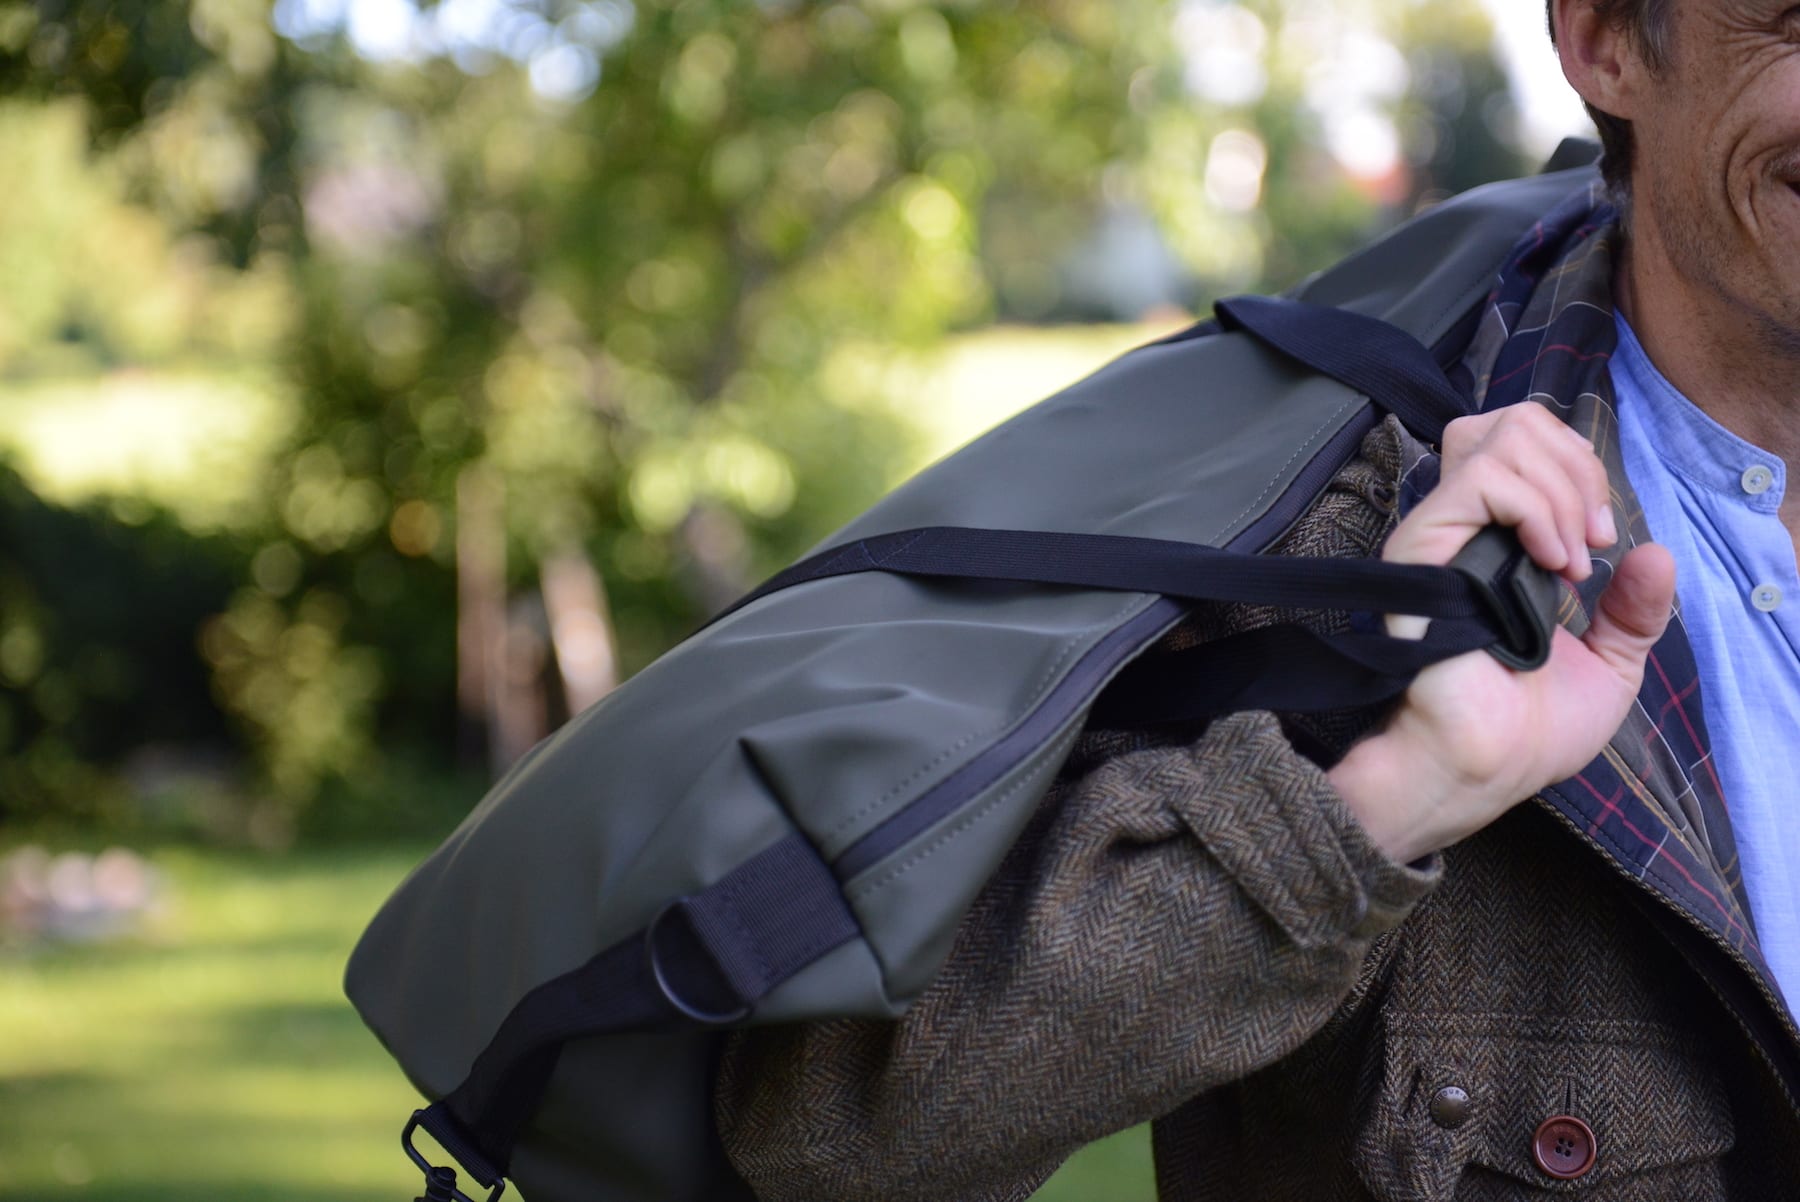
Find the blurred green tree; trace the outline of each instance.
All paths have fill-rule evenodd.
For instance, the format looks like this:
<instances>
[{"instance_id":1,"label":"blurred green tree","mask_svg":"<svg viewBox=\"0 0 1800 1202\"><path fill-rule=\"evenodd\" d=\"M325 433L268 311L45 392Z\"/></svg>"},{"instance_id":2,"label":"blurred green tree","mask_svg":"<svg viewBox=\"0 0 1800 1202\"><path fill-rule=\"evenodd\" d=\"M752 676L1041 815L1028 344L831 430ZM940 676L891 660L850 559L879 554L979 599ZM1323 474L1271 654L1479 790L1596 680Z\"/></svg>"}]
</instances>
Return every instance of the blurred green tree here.
<instances>
[{"instance_id":1,"label":"blurred green tree","mask_svg":"<svg viewBox=\"0 0 1800 1202\"><path fill-rule=\"evenodd\" d=\"M0 191L0 273L25 285L0 299L0 381L21 385L154 369L249 381L282 404L249 488L206 516L177 496L151 505L234 549L236 582L198 638L218 702L257 757L261 794L279 821L372 811L459 729L466 763L495 768L893 483L915 434L875 367L998 314L1067 314L1071 252L1113 213L1154 215L1166 268L1190 298L1295 279L1423 196L1512 166L1488 98L1500 84L1479 14L1467 0L1325 6L1289 0L1023 0L999 6L952 0L448 0L428 6L302 0L192 0L191 4L0 0L0 178L31 182ZM113 500L142 521L143 495Z\"/></svg>"}]
</instances>

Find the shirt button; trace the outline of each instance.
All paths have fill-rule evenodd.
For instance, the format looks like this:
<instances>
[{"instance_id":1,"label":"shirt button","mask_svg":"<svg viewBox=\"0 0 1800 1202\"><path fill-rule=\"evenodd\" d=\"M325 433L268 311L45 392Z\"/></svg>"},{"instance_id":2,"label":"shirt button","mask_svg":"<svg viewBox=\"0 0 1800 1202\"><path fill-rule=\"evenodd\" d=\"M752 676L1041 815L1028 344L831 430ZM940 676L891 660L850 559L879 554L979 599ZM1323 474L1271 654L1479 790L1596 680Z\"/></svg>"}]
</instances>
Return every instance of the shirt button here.
<instances>
[{"instance_id":1,"label":"shirt button","mask_svg":"<svg viewBox=\"0 0 1800 1202\"><path fill-rule=\"evenodd\" d=\"M1452 1085L1438 1090L1429 1104L1429 1113L1432 1120L1439 1127L1451 1130L1461 1127L1470 1117L1472 1110L1472 1102L1468 1093L1460 1087Z\"/></svg>"},{"instance_id":2,"label":"shirt button","mask_svg":"<svg viewBox=\"0 0 1800 1202\"><path fill-rule=\"evenodd\" d=\"M1751 595L1752 603L1757 610L1766 613L1771 613L1778 609L1781 604L1783 597L1781 589L1773 584L1765 584L1754 589Z\"/></svg>"},{"instance_id":3,"label":"shirt button","mask_svg":"<svg viewBox=\"0 0 1800 1202\"><path fill-rule=\"evenodd\" d=\"M1542 1122L1533 1136L1532 1153L1537 1166L1546 1174L1559 1180L1571 1180L1585 1175L1593 1166L1597 1158L1597 1143L1592 1129L1582 1120L1569 1116L1556 1116Z\"/></svg>"},{"instance_id":4,"label":"shirt button","mask_svg":"<svg viewBox=\"0 0 1800 1202\"><path fill-rule=\"evenodd\" d=\"M1767 467L1762 465L1755 465L1742 472L1741 485L1745 493L1752 495L1759 495L1767 491L1774 482L1773 472Z\"/></svg>"}]
</instances>

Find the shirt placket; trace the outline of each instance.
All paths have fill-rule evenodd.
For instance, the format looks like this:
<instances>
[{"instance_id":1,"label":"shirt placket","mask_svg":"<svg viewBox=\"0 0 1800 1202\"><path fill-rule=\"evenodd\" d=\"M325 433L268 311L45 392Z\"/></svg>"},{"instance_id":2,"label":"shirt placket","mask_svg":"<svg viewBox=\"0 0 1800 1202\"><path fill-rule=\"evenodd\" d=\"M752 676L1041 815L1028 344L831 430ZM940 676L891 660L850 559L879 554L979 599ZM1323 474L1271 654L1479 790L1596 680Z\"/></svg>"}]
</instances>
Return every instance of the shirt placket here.
<instances>
[{"instance_id":1,"label":"shirt placket","mask_svg":"<svg viewBox=\"0 0 1800 1202\"><path fill-rule=\"evenodd\" d=\"M1751 460L1739 475L1737 496L1727 499L1726 504L1751 511L1730 524L1745 532L1737 551L1746 576L1744 600L1755 616L1753 620L1770 622L1784 647L1770 648L1800 660L1800 569L1797 565L1792 538L1778 514L1785 490L1784 467L1777 461Z\"/></svg>"}]
</instances>

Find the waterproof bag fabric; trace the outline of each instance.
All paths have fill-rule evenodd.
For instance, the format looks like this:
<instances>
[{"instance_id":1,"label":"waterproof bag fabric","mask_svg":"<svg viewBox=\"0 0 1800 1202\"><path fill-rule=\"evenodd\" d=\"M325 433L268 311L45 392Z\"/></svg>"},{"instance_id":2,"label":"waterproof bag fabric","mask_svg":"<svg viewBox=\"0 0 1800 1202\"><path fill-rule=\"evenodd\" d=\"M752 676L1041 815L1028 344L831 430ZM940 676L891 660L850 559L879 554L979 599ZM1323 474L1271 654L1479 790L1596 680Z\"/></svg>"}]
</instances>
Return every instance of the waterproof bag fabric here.
<instances>
[{"instance_id":1,"label":"waterproof bag fabric","mask_svg":"<svg viewBox=\"0 0 1800 1202\"><path fill-rule=\"evenodd\" d=\"M823 575L774 591L728 613L577 718L521 761L381 909L351 957L346 988L362 1016L433 1105L425 1124L485 1189L509 1177L532 1202L642 1202L748 1197L723 1160L711 1123L711 1073L722 1026L852 1015L897 1017L934 976L965 910L1027 820L1103 688L1179 619L1185 603L1154 592L962 581L876 570ZM1252 333L1206 329L1134 352L922 473L824 544L852 548L909 531L951 528L1116 536L1261 552L1296 519L1384 413L1364 392L1302 366ZM1461 345L1507 252L1541 215L1593 177L1587 169L1487 187L1442 205L1303 287L1302 298L1387 322L1428 347Z\"/></svg>"}]
</instances>

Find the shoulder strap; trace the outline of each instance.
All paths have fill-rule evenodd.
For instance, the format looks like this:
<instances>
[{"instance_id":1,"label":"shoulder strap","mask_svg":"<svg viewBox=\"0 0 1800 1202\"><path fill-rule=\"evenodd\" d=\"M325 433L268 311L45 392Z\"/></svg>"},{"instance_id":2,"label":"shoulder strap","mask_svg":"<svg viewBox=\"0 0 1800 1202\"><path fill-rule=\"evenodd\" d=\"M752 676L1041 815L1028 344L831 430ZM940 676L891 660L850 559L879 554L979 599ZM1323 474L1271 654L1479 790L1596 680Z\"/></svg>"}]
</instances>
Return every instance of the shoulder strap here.
<instances>
[{"instance_id":1,"label":"shoulder strap","mask_svg":"<svg viewBox=\"0 0 1800 1202\"><path fill-rule=\"evenodd\" d=\"M1172 541L1107 535L939 526L899 531L829 548L785 570L725 611L721 619L778 591L835 576L876 571L933 580L998 581L1154 593L1178 599L1417 615L1434 619L1431 637L1421 642L1368 634L1328 637L1297 627L1279 627L1195 650L1191 656L1131 668L1136 699L1106 711L1115 719L1178 721L1254 707L1305 712L1379 703L1399 694L1425 666L1470 650L1487 647L1512 667L1535 667L1548 653L1550 624L1558 590L1501 531L1476 541L1447 569L1367 561L1272 557ZM1448 422L1469 411L1469 403L1422 344L1397 326L1353 312L1288 299L1248 296L1222 301L1215 307L1220 327L1245 332L1287 357L1361 392L1427 442L1438 443Z\"/></svg>"}]
</instances>

